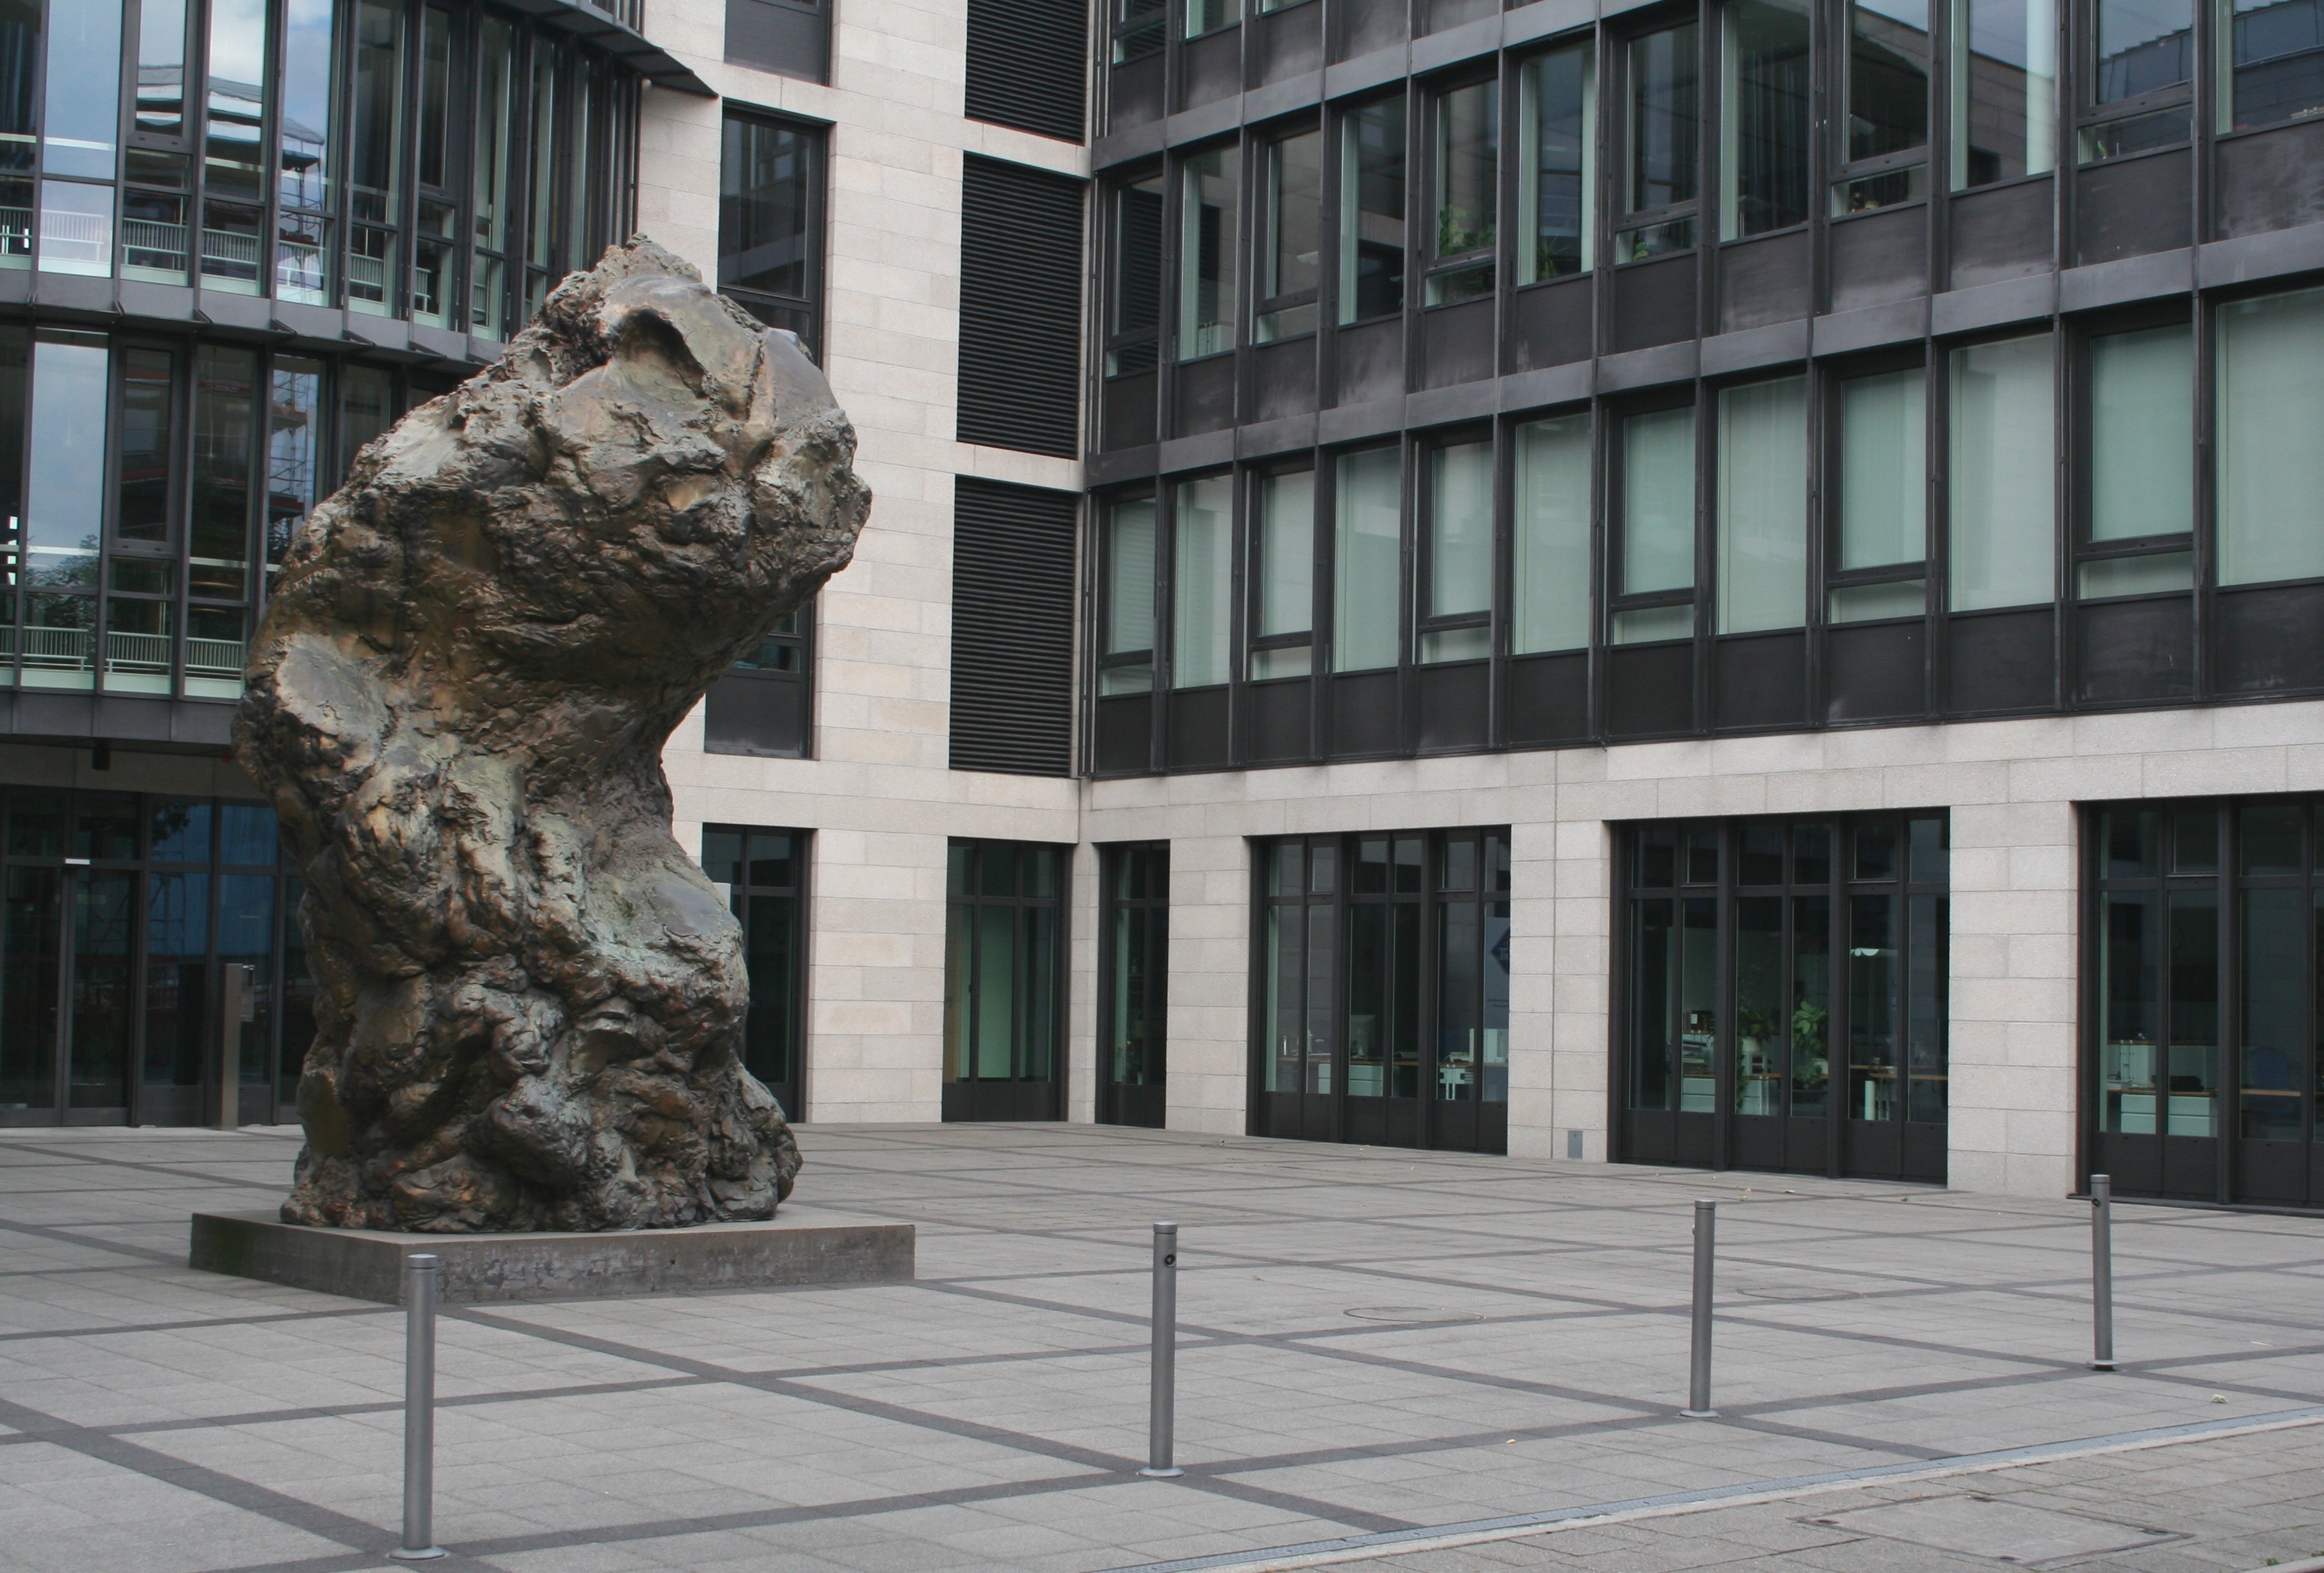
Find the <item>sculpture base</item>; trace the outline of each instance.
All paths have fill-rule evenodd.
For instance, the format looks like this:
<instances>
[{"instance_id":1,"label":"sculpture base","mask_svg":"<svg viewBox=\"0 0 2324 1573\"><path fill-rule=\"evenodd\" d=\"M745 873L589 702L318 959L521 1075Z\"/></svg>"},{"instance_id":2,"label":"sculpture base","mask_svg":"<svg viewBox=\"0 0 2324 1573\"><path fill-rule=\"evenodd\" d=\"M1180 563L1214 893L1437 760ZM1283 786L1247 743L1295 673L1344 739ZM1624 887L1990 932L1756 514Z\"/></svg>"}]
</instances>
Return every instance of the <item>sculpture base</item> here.
<instances>
[{"instance_id":1,"label":"sculpture base","mask_svg":"<svg viewBox=\"0 0 2324 1573\"><path fill-rule=\"evenodd\" d=\"M610 1297L650 1292L908 1281L915 1275L916 1229L913 1225L867 1221L788 1209L770 1221L705 1224L686 1228L568 1233L439 1234L327 1228L285 1224L272 1212L195 1213L191 1219L189 1267L388 1303L400 1302L401 1265L406 1255L427 1251L439 1257L439 1298L449 1304Z\"/></svg>"}]
</instances>

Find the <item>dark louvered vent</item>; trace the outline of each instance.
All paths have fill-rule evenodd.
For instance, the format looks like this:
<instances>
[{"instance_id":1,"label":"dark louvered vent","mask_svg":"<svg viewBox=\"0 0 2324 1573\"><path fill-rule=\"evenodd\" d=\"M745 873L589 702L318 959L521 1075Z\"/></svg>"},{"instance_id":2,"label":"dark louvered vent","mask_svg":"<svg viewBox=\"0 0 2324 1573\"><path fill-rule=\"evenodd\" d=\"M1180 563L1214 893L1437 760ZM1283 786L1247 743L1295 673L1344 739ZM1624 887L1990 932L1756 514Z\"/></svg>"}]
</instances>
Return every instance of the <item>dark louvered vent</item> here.
<instances>
[{"instance_id":1,"label":"dark louvered vent","mask_svg":"<svg viewBox=\"0 0 2324 1573\"><path fill-rule=\"evenodd\" d=\"M957 433L960 441L1067 457L1077 455L1084 183L1013 163L969 156L964 168L962 300Z\"/></svg>"},{"instance_id":2,"label":"dark louvered vent","mask_svg":"<svg viewBox=\"0 0 2324 1573\"><path fill-rule=\"evenodd\" d=\"M963 477L956 479L952 636L950 764L954 768L1050 776L1071 774L1074 549L1077 495Z\"/></svg>"},{"instance_id":3,"label":"dark louvered vent","mask_svg":"<svg viewBox=\"0 0 2324 1573\"><path fill-rule=\"evenodd\" d=\"M1089 26L1085 0L968 0L966 58L965 115L972 118L1076 143L1084 142Z\"/></svg>"}]
</instances>

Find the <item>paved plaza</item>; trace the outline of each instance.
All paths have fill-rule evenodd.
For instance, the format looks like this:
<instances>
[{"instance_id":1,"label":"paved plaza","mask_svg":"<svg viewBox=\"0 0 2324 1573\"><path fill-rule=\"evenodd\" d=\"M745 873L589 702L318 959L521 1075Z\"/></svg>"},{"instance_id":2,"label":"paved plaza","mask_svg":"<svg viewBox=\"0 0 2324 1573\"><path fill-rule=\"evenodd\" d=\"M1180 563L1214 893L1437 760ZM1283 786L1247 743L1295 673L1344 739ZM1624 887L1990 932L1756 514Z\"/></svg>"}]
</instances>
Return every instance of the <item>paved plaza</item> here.
<instances>
[{"instance_id":1,"label":"paved plaza","mask_svg":"<svg viewBox=\"0 0 2324 1573\"><path fill-rule=\"evenodd\" d=\"M917 1283L450 1311L440 1329L437 1532L452 1568L856 1570L1363 1568L1438 1573L1517 1568L1901 1569L2083 1565L2153 1573L2284 1565L2324 1551L2324 1219L2126 1205L2116 1215L2119 1375L2089 1372L2088 1207L1889 1186L1060 1127L808 1127L798 1211L916 1222ZM186 1214L268 1206L287 1187L296 1130L239 1132L19 1129L0 1134L0 1568L115 1573L239 1568L310 1573L382 1566L400 1519L401 1315L393 1308L189 1271ZM1181 1223L1180 1480L1144 1480L1148 1222ZM1718 1420L1683 1418L1691 1200L1720 1200Z\"/></svg>"}]
</instances>

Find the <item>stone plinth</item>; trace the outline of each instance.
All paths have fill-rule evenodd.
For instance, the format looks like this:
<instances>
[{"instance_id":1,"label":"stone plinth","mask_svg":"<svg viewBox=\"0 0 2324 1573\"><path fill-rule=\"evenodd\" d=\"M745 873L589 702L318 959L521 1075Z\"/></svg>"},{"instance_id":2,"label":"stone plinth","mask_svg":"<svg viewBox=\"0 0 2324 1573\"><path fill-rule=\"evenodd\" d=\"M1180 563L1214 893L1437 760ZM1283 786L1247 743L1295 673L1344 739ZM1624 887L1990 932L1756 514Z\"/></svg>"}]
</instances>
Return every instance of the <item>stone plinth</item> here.
<instances>
[{"instance_id":1,"label":"stone plinth","mask_svg":"<svg viewBox=\"0 0 2324 1573\"><path fill-rule=\"evenodd\" d=\"M688 1228L613 1231L447 1234L318 1228L282 1223L274 1212L195 1213L192 1219L189 1266L366 1300L399 1303L403 1257L422 1251L439 1258L439 1297L448 1304L594 1298L660 1292L908 1281L915 1274L916 1227L788 1209L772 1220L706 1224Z\"/></svg>"}]
</instances>

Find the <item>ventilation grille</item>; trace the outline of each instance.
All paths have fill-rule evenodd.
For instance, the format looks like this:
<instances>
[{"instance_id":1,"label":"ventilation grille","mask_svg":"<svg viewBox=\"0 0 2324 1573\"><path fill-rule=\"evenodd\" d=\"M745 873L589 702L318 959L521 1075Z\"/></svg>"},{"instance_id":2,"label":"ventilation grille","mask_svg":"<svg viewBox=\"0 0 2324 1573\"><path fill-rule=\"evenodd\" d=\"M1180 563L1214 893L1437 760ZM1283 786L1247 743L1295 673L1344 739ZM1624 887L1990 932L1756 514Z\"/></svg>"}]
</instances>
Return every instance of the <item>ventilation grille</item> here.
<instances>
[{"instance_id":1,"label":"ventilation grille","mask_svg":"<svg viewBox=\"0 0 2324 1573\"><path fill-rule=\"evenodd\" d=\"M954 768L1049 776L1071 775L1075 524L1078 495L962 477L955 482L951 696L950 764Z\"/></svg>"},{"instance_id":2,"label":"ventilation grille","mask_svg":"<svg viewBox=\"0 0 2324 1573\"><path fill-rule=\"evenodd\" d=\"M968 0L964 114L967 117L1075 143L1084 142L1089 22L1085 5L1074 0Z\"/></svg>"},{"instance_id":3,"label":"ventilation grille","mask_svg":"<svg viewBox=\"0 0 2324 1573\"><path fill-rule=\"evenodd\" d=\"M1084 186L1075 179L971 155L964 161L962 305L957 437L962 441L1068 458L1077 455Z\"/></svg>"}]
</instances>

